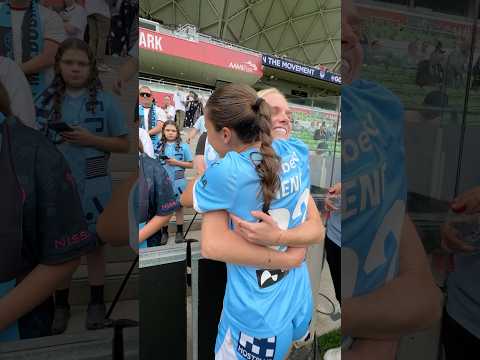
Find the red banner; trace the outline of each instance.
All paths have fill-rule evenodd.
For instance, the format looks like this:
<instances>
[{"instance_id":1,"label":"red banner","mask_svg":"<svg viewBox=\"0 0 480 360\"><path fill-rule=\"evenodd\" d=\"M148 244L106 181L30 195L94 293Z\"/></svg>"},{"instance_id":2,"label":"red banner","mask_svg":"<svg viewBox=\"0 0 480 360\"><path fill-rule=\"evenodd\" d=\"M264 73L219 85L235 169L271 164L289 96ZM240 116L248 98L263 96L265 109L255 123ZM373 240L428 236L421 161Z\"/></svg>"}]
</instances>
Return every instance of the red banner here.
<instances>
[{"instance_id":1,"label":"red banner","mask_svg":"<svg viewBox=\"0 0 480 360\"><path fill-rule=\"evenodd\" d=\"M203 41L196 42L183 39L142 28L139 28L139 47L142 49L191 60L220 67L257 75L263 77L263 67L261 54L256 55L247 53L240 50L236 50L213 44Z\"/></svg>"},{"instance_id":2,"label":"red banner","mask_svg":"<svg viewBox=\"0 0 480 360\"><path fill-rule=\"evenodd\" d=\"M174 105L174 98L172 93L169 93L152 91L152 94L155 100L155 103L159 106L161 107L162 106L164 101L164 97L167 96L170 98L170 103L173 107Z\"/></svg>"}]
</instances>

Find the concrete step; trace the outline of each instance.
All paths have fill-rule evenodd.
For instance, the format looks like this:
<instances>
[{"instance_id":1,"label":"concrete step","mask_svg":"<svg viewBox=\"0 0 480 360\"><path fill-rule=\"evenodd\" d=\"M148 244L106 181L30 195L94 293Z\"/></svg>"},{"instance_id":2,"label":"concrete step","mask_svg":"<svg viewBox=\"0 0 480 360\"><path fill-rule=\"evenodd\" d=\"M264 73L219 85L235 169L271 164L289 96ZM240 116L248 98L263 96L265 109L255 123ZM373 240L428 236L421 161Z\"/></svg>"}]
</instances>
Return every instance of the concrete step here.
<instances>
[{"instance_id":1,"label":"concrete step","mask_svg":"<svg viewBox=\"0 0 480 360\"><path fill-rule=\"evenodd\" d=\"M201 214L198 214L195 218L190 229L190 232L200 230L201 228L202 219ZM193 214L187 214L189 215L184 215L184 231L186 231L191 222L195 215ZM175 216L173 216L169 223L169 232L171 233L175 233L177 228L177 225Z\"/></svg>"},{"instance_id":2,"label":"concrete step","mask_svg":"<svg viewBox=\"0 0 480 360\"><path fill-rule=\"evenodd\" d=\"M80 333L44 337L11 342L4 342L0 348L0 359L5 360L31 359L40 360L49 360L53 359L72 360L108 360L112 359L113 336L114 330L110 328L94 331L84 331ZM138 327L132 328L124 329L123 334L124 349L125 353L124 360L135 360L139 359L138 351L139 337L139 332Z\"/></svg>"},{"instance_id":3,"label":"concrete step","mask_svg":"<svg viewBox=\"0 0 480 360\"><path fill-rule=\"evenodd\" d=\"M88 270L86 264L81 264L74 274L70 288L70 305L84 305L88 303L90 299L90 286L88 280ZM112 301L130 267L132 262L121 262L119 263L107 263L106 266L105 289L104 295L106 303ZM138 298L138 284L139 280L138 265L137 265L130 277L120 299L123 300L134 300Z\"/></svg>"},{"instance_id":4,"label":"concrete step","mask_svg":"<svg viewBox=\"0 0 480 360\"><path fill-rule=\"evenodd\" d=\"M112 247L108 245L105 245L105 257L107 263L112 262L129 262L135 258L135 255L129 246L121 247ZM82 265L87 263L86 257L83 257L81 261Z\"/></svg>"},{"instance_id":5,"label":"concrete step","mask_svg":"<svg viewBox=\"0 0 480 360\"><path fill-rule=\"evenodd\" d=\"M106 264L106 276L122 276L127 273L129 269L131 264L135 260L133 259L129 262L110 262ZM80 265L77 269L73 275L73 280L79 280L88 278L88 266L86 263ZM133 270L132 274L138 274L138 269L137 267Z\"/></svg>"},{"instance_id":6,"label":"concrete step","mask_svg":"<svg viewBox=\"0 0 480 360\"><path fill-rule=\"evenodd\" d=\"M137 321L139 320L139 300L128 300L126 301L119 301L116 305L114 309L110 318L113 319L129 319ZM73 334L77 333L86 332L85 325L85 318L87 309L87 305L77 305L75 306L71 306L71 315L67 330L66 330L65 334ZM112 303L106 303L107 312L110 307Z\"/></svg>"},{"instance_id":7,"label":"concrete step","mask_svg":"<svg viewBox=\"0 0 480 360\"><path fill-rule=\"evenodd\" d=\"M184 207L184 215L191 215L196 213L195 209L191 207ZM201 214L199 214L198 213L197 218L201 217Z\"/></svg>"}]
</instances>

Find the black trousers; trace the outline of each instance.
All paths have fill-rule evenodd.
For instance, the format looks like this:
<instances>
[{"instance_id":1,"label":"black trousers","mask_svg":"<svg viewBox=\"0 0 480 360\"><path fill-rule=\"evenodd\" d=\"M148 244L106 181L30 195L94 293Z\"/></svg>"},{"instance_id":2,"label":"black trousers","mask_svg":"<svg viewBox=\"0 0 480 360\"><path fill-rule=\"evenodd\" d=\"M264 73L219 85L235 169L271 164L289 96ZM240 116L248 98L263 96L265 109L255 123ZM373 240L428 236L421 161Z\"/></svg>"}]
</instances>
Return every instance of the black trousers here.
<instances>
[{"instance_id":1,"label":"black trousers","mask_svg":"<svg viewBox=\"0 0 480 360\"><path fill-rule=\"evenodd\" d=\"M450 360L465 359L465 360L478 358L478 352L480 348L480 338L479 338L472 334L461 325L448 314L446 310L444 313L442 327L441 339L446 355L445 359Z\"/></svg>"},{"instance_id":2,"label":"black trousers","mask_svg":"<svg viewBox=\"0 0 480 360\"><path fill-rule=\"evenodd\" d=\"M340 302L341 296L341 247L336 244L327 236L325 238L325 248L327 260L330 270L337 300Z\"/></svg>"}]
</instances>

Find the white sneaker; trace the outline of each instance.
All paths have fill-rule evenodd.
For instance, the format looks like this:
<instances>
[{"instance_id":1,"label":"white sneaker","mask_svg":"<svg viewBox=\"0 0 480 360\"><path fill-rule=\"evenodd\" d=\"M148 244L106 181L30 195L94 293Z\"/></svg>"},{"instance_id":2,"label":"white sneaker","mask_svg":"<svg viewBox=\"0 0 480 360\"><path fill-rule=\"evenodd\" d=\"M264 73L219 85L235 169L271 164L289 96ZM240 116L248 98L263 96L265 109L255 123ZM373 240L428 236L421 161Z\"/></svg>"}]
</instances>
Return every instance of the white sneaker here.
<instances>
[{"instance_id":1,"label":"white sneaker","mask_svg":"<svg viewBox=\"0 0 480 360\"><path fill-rule=\"evenodd\" d=\"M339 347L331 349L329 349L324 355L324 360L341 360L341 348Z\"/></svg>"}]
</instances>

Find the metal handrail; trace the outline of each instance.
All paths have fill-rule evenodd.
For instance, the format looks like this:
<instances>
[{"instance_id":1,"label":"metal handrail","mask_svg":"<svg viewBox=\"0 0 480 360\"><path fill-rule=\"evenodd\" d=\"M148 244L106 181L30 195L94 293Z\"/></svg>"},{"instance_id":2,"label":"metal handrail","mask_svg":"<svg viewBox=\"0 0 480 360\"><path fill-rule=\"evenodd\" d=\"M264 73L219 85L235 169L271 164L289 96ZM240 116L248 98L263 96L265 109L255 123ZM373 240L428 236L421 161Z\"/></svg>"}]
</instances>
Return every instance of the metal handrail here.
<instances>
[{"instance_id":1,"label":"metal handrail","mask_svg":"<svg viewBox=\"0 0 480 360\"><path fill-rule=\"evenodd\" d=\"M163 80L154 79L146 77L141 76L137 79L149 82L150 82L172 86L174 87L179 85L186 89L199 90L205 92L212 93L212 90L207 88L203 88L198 86L192 85L182 85L184 84L169 81Z\"/></svg>"}]
</instances>

